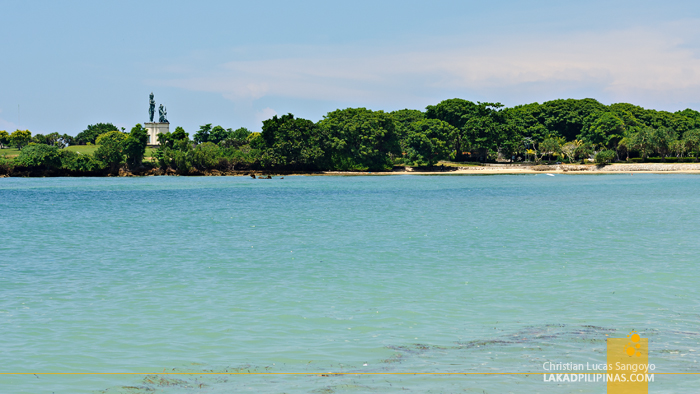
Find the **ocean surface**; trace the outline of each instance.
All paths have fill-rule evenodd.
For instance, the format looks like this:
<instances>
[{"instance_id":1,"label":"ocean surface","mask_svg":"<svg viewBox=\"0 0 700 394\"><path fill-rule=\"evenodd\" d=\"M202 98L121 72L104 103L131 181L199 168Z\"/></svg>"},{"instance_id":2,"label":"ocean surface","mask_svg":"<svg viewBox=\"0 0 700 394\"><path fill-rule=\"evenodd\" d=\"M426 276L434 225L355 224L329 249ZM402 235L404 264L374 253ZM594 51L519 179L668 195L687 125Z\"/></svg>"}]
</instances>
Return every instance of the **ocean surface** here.
<instances>
[{"instance_id":1,"label":"ocean surface","mask_svg":"<svg viewBox=\"0 0 700 394\"><path fill-rule=\"evenodd\" d=\"M540 393L605 393L605 383L543 383L543 362L606 363L606 338L625 337L634 329L650 341L649 359L658 372L700 372L700 175L556 175L510 176L290 176L263 181L242 177L189 177L0 179L0 374L1 393ZM697 393L700 375L656 375L650 393ZM532 372L528 375L418 375L427 372ZM298 374L258 375L208 374L204 372L269 372ZM104 373L99 374L40 375L48 373ZM148 375L159 372L189 373L177 375Z\"/></svg>"}]
</instances>

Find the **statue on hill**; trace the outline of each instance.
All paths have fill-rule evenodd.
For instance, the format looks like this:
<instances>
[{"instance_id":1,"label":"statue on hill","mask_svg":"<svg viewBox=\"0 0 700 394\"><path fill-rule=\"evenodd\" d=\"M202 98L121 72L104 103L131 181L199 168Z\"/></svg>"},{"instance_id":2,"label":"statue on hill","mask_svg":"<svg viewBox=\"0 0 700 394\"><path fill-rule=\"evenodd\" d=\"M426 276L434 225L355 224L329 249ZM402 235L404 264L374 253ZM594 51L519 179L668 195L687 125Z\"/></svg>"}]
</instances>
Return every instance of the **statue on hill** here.
<instances>
[{"instance_id":1,"label":"statue on hill","mask_svg":"<svg viewBox=\"0 0 700 394\"><path fill-rule=\"evenodd\" d=\"M155 113L155 106L154 95L151 91L150 95L149 106L149 110L150 122L153 122L154 117Z\"/></svg>"},{"instance_id":2,"label":"statue on hill","mask_svg":"<svg viewBox=\"0 0 700 394\"><path fill-rule=\"evenodd\" d=\"M167 119L167 113L166 108L162 105L164 104L160 104L159 109L159 122L162 123L169 123L169 121Z\"/></svg>"}]
</instances>

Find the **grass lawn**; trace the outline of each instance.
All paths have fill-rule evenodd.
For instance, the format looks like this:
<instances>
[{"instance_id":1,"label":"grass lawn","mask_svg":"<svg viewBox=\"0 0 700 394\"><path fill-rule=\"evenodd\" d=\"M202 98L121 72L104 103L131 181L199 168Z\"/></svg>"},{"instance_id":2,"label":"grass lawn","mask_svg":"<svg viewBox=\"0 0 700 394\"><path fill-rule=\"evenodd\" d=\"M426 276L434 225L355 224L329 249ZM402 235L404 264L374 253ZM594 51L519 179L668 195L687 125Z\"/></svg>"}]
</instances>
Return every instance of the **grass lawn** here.
<instances>
[{"instance_id":1,"label":"grass lawn","mask_svg":"<svg viewBox=\"0 0 700 394\"><path fill-rule=\"evenodd\" d=\"M9 158L18 156L20 151L18 149L14 148L2 148L4 149L0 149L0 157L5 157Z\"/></svg>"},{"instance_id":2,"label":"grass lawn","mask_svg":"<svg viewBox=\"0 0 700 394\"><path fill-rule=\"evenodd\" d=\"M69 146L63 149L70 151L78 152L82 154L93 154L98 149L99 145L72 145L74 146ZM21 153L18 149L14 148L5 148L0 150L0 157L4 156L8 158L12 158L17 156ZM152 157L156 149L155 148L147 147L145 153L146 158ZM145 160L148 161L148 159Z\"/></svg>"},{"instance_id":3,"label":"grass lawn","mask_svg":"<svg viewBox=\"0 0 700 394\"><path fill-rule=\"evenodd\" d=\"M96 151L99 146L100 145L73 145L65 148L63 148L69 151L71 151L78 152L82 154L92 154Z\"/></svg>"}]
</instances>

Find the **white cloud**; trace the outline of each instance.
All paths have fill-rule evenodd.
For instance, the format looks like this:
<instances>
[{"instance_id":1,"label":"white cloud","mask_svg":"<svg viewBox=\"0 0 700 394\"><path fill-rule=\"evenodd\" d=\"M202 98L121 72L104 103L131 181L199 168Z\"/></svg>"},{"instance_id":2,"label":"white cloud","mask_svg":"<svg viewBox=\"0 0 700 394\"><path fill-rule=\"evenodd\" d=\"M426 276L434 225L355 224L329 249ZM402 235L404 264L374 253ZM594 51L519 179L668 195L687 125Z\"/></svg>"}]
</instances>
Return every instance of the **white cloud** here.
<instances>
[{"instance_id":1,"label":"white cloud","mask_svg":"<svg viewBox=\"0 0 700 394\"><path fill-rule=\"evenodd\" d=\"M12 122L7 121L1 118L0 119L0 130L4 130L10 133L16 130L17 130L17 125Z\"/></svg>"},{"instance_id":2,"label":"white cloud","mask_svg":"<svg viewBox=\"0 0 700 394\"><path fill-rule=\"evenodd\" d=\"M349 47L317 48L314 55L302 57L286 56L267 60L231 61L217 65L214 69L187 73L159 83L190 90L220 93L232 101L246 101L269 97L300 99L365 102L369 104L384 104L431 97L449 98L454 91L488 96L529 98L539 96L564 97L584 90L594 97L615 101L700 102L700 61L695 50L685 41L700 35L700 24L696 19L649 28L640 28L599 33L582 33L552 36L503 37L477 46L456 44L438 49L420 48L413 50L398 50L394 48L363 48Z\"/></svg>"},{"instance_id":3,"label":"white cloud","mask_svg":"<svg viewBox=\"0 0 700 394\"><path fill-rule=\"evenodd\" d=\"M259 125L262 121L270 119L276 115L277 115L277 113L274 109L267 107L260 111L256 112L255 116L255 120Z\"/></svg>"}]
</instances>

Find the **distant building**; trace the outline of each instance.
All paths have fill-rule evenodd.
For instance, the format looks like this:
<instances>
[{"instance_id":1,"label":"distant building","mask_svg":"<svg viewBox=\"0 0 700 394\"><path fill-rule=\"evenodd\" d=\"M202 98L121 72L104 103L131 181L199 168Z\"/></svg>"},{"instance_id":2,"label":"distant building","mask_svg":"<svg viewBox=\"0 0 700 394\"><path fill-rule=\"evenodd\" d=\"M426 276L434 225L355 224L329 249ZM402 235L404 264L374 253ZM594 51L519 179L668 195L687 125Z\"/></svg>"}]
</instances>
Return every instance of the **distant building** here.
<instances>
[{"instance_id":1,"label":"distant building","mask_svg":"<svg viewBox=\"0 0 700 394\"><path fill-rule=\"evenodd\" d=\"M163 133L169 133L169 123L151 122L146 122L145 127L148 133L148 140L147 144L151 146L158 146L159 144L158 138L158 134Z\"/></svg>"}]
</instances>

